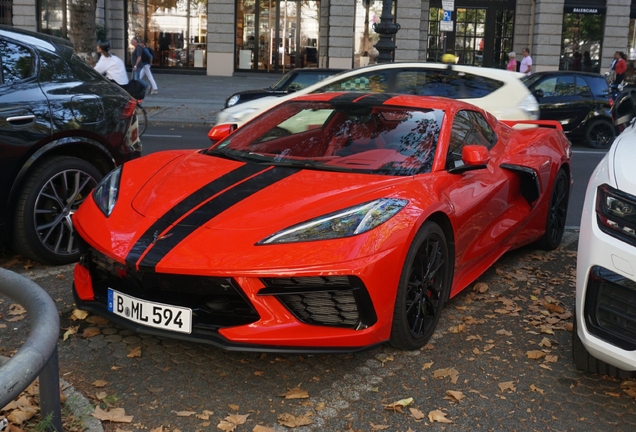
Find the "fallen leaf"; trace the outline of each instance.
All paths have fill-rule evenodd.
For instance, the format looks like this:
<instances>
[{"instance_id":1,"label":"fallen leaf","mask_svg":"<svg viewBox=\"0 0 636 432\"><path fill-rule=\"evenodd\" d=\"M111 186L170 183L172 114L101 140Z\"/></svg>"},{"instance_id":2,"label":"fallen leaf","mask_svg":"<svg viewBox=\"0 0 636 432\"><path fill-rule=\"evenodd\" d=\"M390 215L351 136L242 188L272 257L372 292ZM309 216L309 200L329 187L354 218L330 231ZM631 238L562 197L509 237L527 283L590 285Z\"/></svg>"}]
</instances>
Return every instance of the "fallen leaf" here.
<instances>
[{"instance_id":1,"label":"fallen leaf","mask_svg":"<svg viewBox=\"0 0 636 432\"><path fill-rule=\"evenodd\" d=\"M79 309L75 309L72 314L71 313L70 319L74 321L87 319L85 318L90 314L86 311L81 310Z\"/></svg>"},{"instance_id":2,"label":"fallen leaf","mask_svg":"<svg viewBox=\"0 0 636 432\"><path fill-rule=\"evenodd\" d=\"M434 362L430 362L428 363L424 363L422 366L422 370L426 370L430 369Z\"/></svg>"},{"instance_id":3,"label":"fallen leaf","mask_svg":"<svg viewBox=\"0 0 636 432\"><path fill-rule=\"evenodd\" d=\"M99 392L96 394L96 398L101 401L107 397L107 393L105 392Z\"/></svg>"},{"instance_id":4,"label":"fallen leaf","mask_svg":"<svg viewBox=\"0 0 636 432\"><path fill-rule=\"evenodd\" d=\"M139 346L129 349L129 353L127 355L128 359L129 358L141 357L142 352L141 351L141 346Z\"/></svg>"},{"instance_id":5,"label":"fallen leaf","mask_svg":"<svg viewBox=\"0 0 636 432\"><path fill-rule=\"evenodd\" d=\"M108 383L107 381L103 380L97 380L92 383L92 384L94 387L101 388L105 387Z\"/></svg>"},{"instance_id":6,"label":"fallen leaf","mask_svg":"<svg viewBox=\"0 0 636 432\"><path fill-rule=\"evenodd\" d=\"M464 324L458 324L460 325L450 327L448 330L451 333L455 334L460 333L464 331L466 327Z\"/></svg>"},{"instance_id":7,"label":"fallen leaf","mask_svg":"<svg viewBox=\"0 0 636 432\"><path fill-rule=\"evenodd\" d=\"M433 422L448 423L452 423L452 420L446 418L446 414L440 410L435 410L430 412L429 411L428 418L430 422Z\"/></svg>"},{"instance_id":8,"label":"fallen leaf","mask_svg":"<svg viewBox=\"0 0 636 432\"><path fill-rule=\"evenodd\" d=\"M549 348L552 346L551 342L548 338L544 337L539 344L539 346Z\"/></svg>"},{"instance_id":9,"label":"fallen leaf","mask_svg":"<svg viewBox=\"0 0 636 432\"><path fill-rule=\"evenodd\" d=\"M294 389L290 389L287 393L283 394L279 395L286 398L284 399L300 399L309 398L308 392L299 388L292 388Z\"/></svg>"},{"instance_id":10,"label":"fallen leaf","mask_svg":"<svg viewBox=\"0 0 636 432\"><path fill-rule=\"evenodd\" d=\"M391 410L403 413L402 408L403 408L413 403L413 398L409 398L403 399L383 406L387 410Z\"/></svg>"},{"instance_id":11,"label":"fallen leaf","mask_svg":"<svg viewBox=\"0 0 636 432\"><path fill-rule=\"evenodd\" d=\"M269 427L258 425L257 425L253 428L252 432L275 432L275 429Z\"/></svg>"},{"instance_id":12,"label":"fallen leaf","mask_svg":"<svg viewBox=\"0 0 636 432\"><path fill-rule=\"evenodd\" d=\"M100 316L94 315L92 315L84 320L88 323L96 325L103 325L108 324L109 320Z\"/></svg>"},{"instance_id":13,"label":"fallen leaf","mask_svg":"<svg viewBox=\"0 0 636 432\"><path fill-rule=\"evenodd\" d=\"M546 353L542 352L544 351L536 350L530 350L532 351L527 351L526 354L529 359L540 359L544 357L546 357Z\"/></svg>"},{"instance_id":14,"label":"fallen leaf","mask_svg":"<svg viewBox=\"0 0 636 432\"><path fill-rule=\"evenodd\" d=\"M443 398L446 399L457 402L461 402L461 400L465 397L463 393L460 391L447 390L446 393L447 397Z\"/></svg>"},{"instance_id":15,"label":"fallen leaf","mask_svg":"<svg viewBox=\"0 0 636 432\"><path fill-rule=\"evenodd\" d=\"M20 425L32 418L36 413L38 411L30 411L32 410L27 411L19 409L15 409L6 417L12 424Z\"/></svg>"},{"instance_id":16,"label":"fallen leaf","mask_svg":"<svg viewBox=\"0 0 636 432\"><path fill-rule=\"evenodd\" d=\"M264 371L255 371L254 374L256 376L262 376L264 373Z\"/></svg>"},{"instance_id":17,"label":"fallen leaf","mask_svg":"<svg viewBox=\"0 0 636 432\"><path fill-rule=\"evenodd\" d=\"M477 340L482 341L482 337L478 335L471 335L467 337L466 340L467 341Z\"/></svg>"},{"instance_id":18,"label":"fallen leaf","mask_svg":"<svg viewBox=\"0 0 636 432\"><path fill-rule=\"evenodd\" d=\"M554 363L558 361L558 356L554 355L547 355L545 358L545 363Z\"/></svg>"},{"instance_id":19,"label":"fallen leaf","mask_svg":"<svg viewBox=\"0 0 636 432\"><path fill-rule=\"evenodd\" d=\"M497 333L495 334L507 336L512 336L512 332L504 329L501 329L495 332Z\"/></svg>"},{"instance_id":20,"label":"fallen leaf","mask_svg":"<svg viewBox=\"0 0 636 432\"><path fill-rule=\"evenodd\" d=\"M26 313L26 309L20 305L18 304L12 304L9 306L9 310L8 314L13 316L18 315L22 315Z\"/></svg>"},{"instance_id":21,"label":"fallen leaf","mask_svg":"<svg viewBox=\"0 0 636 432\"><path fill-rule=\"evenodd\" d=\"M544 300L543 305L548 311L559 314L562 314L564 311L563 307L553 303L550 303Z\"/></svg>"},{"instance_id":22,"label":"fallen leaf","mask_svg":"<svg viewBox=\"0 0 636 432\"><path fill-rule=\"evenodd\" d=\"M498 384L499 387L501 392L508 390L515 392L516 392L516 388L513 381L509 381L507 382L503 382Z\"/></svg>"},{"instance_id":23,"label":"fallen leaf","mask_svg":"<svg viewBox=\"0 0 636 432\"><path fill-rule=\"evenodd\" d=\"M435 378L442 379L446 377L450 377L453 384L456 384L459 376L459 372L453 368L442 368L444 369L439 369L435 371L434 370L433 377Z\"/></svg>"},{"instance_id":24,"label":"fallen leaf","mask_svg":"<svg viewBox=\"0 0 636 432\"><path fill-rule=\"evenodd\" d=\"M417 419L415 420L420 420L425 418L426 417L424 413L418 409L414 408L409 408L410 411L413 418Z\"/></svg>"},{"instance_id":25,"label":"fallen leaf","mask_svg":"<svg viewBox=\"0 0 636 432\"><path fill-rule=\"evenodd\" d=\"M536 387L533 383L531 386L530 384L530 390L534 392L538 392L543 395L544 394L544 390L541 389Z\"/></svg>"},{"instance_id":26,"label":"fallen leaf","mask_svg":"<svg viewBox=\"0 0 636 432\"><path fill-rule=\"evenodd\" d=\"M190 411L171 411L174 413L179 417L189 417L196 414L196 412Z\"/></svg>"},{"instance_id":27,"label":"fallen leaf","mask_svg":"<svg viewBox=\"0 0 636 432\"><path fill-rule=\"evenodd\" d=\"M285 413L278 416L278 421L281 425L293 428L295 427L308 425L313 423L313 421L310 417L312 415L308 413L300 416L295 416L291 414Z\"/></svg>"},{"instance_id":28,"label":"fallen leaf","mask_svg":"<svg viewBox=\"0 0 636 432\"><path fill-rule=\"evenodd\" d=\"M75 335L79 329L79 326L72 326L67 329L63 336L63 341L66 341L70 335Z\"/></svg>"},{"instance_id":29,"label":"fallen leaf","mask_svg":"<svg viewBox=\"0 0 636 432\"><path fill-rule=\"evenodd\" d=\"M540 328L540 332L543 334L549 334L553 335L554 333L551 326L543 326Z\"/></svg>"},{"instance_id":30,"label":"fallen leaf","mask_svg":"<svg viewBox=\"0 0 636 432\"><path fill-rule=\"evenodd\" d=\"M121 408L114 408L109 411L102 410L98 405L92 415L92 416L102 421L108 421L122 423L131 423L134 417L125 415L125 409Z\"/></svg>"},{"instance_id":31,"label":"fallen leaf","mask_svg":"<svg viewBox=\"0 0 636 432\"><path fill-rule=\"evenodd\" d=\"M239 410L239 406L235 404L228 404L228 407L235 411L238 411Z\"/></svg>"},{"instance_id":32,"label":"fallen leaf","mask_svg":"<svg viewBox=\"0 0 636 432\"><path fill-rule=\"evenodd\" d=\"M488 285L485 283L476 283L473 288L473 292L480 293L485 293L488 289Z\"/></svg>"},{"instance_id":33,"label":"fallen leaf","mask_svg":"<svg viewBox=\"0 0 636 432\"><path fill-rule=\"evenodd\" d=\"M245 423L249 414L244 415L234 414L229 415L217 425L217 429L218 428L224 431L229 432L234 431L238 425Z\"/></svg>"},{"instance_id":34,"label":"fallen leaf","mask_svg":"<svg viewBox=\"0 0 636 432\"><path fill-rule=\"evenodd\" d=\"M391 426L387 425L383 425L370 423L371 426L373 431L380 430L384 430L389 428Z\"/></svg>"},{"instance_id":35,"label":"fallen leaf","mask_svg":"<svg viewBox=\"0 0 636 432\"><path fill-rule=\"evenodd\" d=\"M85 329L82 335L83 338L87 339L98 335L101 334L101 330L99 328L95 327L89 327Z\"/></svg>"}]
</instances>

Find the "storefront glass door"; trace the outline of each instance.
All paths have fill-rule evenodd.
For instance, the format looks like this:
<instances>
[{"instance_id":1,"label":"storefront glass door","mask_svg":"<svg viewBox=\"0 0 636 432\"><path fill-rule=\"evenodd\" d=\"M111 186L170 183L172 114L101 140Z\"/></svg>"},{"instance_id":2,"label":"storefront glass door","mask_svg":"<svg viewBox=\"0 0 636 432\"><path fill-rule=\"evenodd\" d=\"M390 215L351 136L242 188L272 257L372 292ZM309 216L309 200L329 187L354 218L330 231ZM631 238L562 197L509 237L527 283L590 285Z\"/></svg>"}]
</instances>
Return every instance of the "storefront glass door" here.
<instances>
[{"instance_id":1,"label":"storefront glass door","mask_svg":"<svg viewBox=\"0 0 636 432\"><path fill-rule=\"evenodd\" d=\"M241 0L237 8L236 39L236 59L235 66L237 70L251 70L273 72L285 72L296 67L317 66L318 61L317 57L319 26L319 1L295 0Z\"/></svg>"}]
</instances>

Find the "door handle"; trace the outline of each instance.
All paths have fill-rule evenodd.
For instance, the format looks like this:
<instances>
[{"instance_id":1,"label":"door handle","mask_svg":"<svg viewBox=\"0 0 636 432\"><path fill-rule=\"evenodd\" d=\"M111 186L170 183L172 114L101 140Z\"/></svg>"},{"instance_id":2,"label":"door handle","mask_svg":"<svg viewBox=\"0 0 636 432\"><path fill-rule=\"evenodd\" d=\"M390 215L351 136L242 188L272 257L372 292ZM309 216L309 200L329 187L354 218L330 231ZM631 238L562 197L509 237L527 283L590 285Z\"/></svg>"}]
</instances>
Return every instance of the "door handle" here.
<instances>
[{"instance_id":1,"label":"door handle","mask_svg":"<svg viewBox=\"0 0 636 432\"><path fill-rule=\"evenodd\" d=\"M34 116L36 115L26 115L22 116L17 116L5 118L7 122L14 126L24 126L34 122L36 117Z\"/></svg>"}]
</instances>

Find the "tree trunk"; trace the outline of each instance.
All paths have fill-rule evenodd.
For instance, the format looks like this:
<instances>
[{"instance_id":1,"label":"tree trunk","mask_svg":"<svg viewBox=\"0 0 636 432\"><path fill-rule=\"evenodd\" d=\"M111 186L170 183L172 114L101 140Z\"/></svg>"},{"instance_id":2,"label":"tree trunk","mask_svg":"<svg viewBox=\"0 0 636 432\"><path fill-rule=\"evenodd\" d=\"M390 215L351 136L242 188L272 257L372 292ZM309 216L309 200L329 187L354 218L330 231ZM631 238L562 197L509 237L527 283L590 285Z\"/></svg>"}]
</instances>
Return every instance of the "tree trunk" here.
<instances>
[{"instance_id":1,"label":"tree trunk","mask_svg":"<svg viewBox=\"0 0 636 432\"><path fill-rule=\"evenodd\" d=\"M69 37L74 46L75 53L86 61L90 63L91 59L91 55L96 49L96 30L96 0L70 0L68 5L70 13L69 26Z\"/></svg>"}]
</instances>

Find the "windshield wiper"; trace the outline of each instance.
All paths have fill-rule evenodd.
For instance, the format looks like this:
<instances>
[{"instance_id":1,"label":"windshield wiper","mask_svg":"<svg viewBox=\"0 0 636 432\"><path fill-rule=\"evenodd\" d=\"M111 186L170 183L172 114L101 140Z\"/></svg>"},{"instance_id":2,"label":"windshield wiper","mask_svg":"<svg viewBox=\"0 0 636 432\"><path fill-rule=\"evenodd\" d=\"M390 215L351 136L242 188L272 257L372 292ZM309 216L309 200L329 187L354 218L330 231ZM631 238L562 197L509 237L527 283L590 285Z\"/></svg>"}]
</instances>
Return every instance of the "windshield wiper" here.
<instances>
[{"instance_id":1,"label":"windshield wiper","mask_svg":"<svg viewBox=\"0 0 636 432\"><path fill-rule=\"evenodd\" d=\"M210 149L206 151L206 155L216 156L227 159L242 162L247 162L250 160L246 158L237 154L228 152L229 151L223 151L216 149Z\"/></svg>"}]
</instances>

